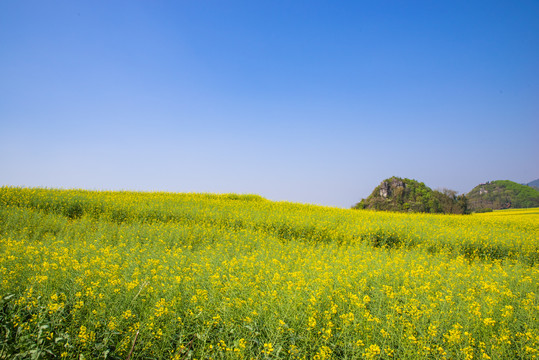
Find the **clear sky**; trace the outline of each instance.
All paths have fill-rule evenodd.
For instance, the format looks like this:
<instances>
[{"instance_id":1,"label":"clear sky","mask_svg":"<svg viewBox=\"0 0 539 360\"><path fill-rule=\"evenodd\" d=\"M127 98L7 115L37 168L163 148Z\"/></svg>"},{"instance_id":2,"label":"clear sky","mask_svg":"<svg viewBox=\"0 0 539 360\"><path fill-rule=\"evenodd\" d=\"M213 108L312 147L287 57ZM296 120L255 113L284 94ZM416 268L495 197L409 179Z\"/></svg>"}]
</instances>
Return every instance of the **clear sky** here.
<instances>
[{"instance_id":1,"label":"clear sky","mask_svg":"<svg viewBox=\"0 0 539 360\"><path fill-rule=\"evenodd\" d=\"M394 175L416 179L435 189L445 187L464 192L487 180L507 179L523 183L539 178L539 1L315 1L271 0L265 1L146 1L44 1L4 0L0 2L0 185L98 189L153 190L180 192L255 193L270 199L348 207L367 196L383 179Z\"/></svg>"}]
</instances>

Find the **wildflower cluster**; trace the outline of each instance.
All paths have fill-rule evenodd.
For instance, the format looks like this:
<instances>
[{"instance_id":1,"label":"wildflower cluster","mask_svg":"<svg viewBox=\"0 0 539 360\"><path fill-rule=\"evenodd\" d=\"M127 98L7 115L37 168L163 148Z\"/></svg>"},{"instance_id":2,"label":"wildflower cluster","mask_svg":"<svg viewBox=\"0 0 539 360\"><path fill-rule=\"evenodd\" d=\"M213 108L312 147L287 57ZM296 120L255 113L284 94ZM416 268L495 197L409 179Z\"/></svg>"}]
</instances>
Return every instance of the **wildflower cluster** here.
<instances>
[{"instance_id":1,"label":"wildflower cluster","mask_svg":"<svg viewBox=\"0 0 539 360\"><path fill-rule=\"evenodd\" d=\"M436 358L441 359L533 359L539 357L539 218L537 210L498 212L466 216L380 213L271 202L253 195L232 195L104 192L11 188L0 188L0 311L0 358L26 357L97 358L134 358L207 359L329 359L333 358L394 359Z\"/></svg>"}]
</instances>

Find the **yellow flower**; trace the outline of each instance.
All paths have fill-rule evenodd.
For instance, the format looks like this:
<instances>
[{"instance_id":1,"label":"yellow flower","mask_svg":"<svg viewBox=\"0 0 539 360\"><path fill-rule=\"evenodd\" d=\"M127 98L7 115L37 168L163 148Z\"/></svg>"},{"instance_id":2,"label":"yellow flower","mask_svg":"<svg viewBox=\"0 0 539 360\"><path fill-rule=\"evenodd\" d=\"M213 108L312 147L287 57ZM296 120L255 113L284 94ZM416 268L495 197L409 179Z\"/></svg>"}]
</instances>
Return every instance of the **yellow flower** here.
<instances>
[{"instance_id":1,"label":"yellow flower","mask_svg":"<svg viewBox=\"0 0 539 360\"><path fill-rule=\"evenodd\" d=\"M373 344L366 348L364 354L367 359L374 359L378 357L380 355L381 351L379 346L375 344Z\"/></svg>"},{"instance_id":2,"label":"yellow flower","mask_svg":"<svg viewBox=\"0 0 539 360\"><path fill-rule=\"evenodd\" d=\"M267 355L271 354L274 350L272 343L264 343L264 350L263 348L262 353Z\"/></svg>"}]
</instances>

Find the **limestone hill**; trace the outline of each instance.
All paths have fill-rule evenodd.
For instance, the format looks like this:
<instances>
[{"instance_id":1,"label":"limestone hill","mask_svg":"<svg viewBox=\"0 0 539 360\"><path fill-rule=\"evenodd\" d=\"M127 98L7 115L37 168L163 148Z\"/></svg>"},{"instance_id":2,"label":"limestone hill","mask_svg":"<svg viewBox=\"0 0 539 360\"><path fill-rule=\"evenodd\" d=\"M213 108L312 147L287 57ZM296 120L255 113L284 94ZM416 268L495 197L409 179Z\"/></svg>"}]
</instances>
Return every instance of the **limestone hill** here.
<instances>
[{"instance_id":1,"label":"limestone hill","mask_svg":"<svg viewBox=\"0 0 539 360\"><path fill-rule=\"evenodd\" d=\"M353 207L357 209L366 209L405 212L444 213L451 213L460 214L467 213L467 198L463 195L459 195L454 191L445 189L441 191L432 190L423 183L412 179L392 177L381 182L367 198L362 200Z\"/></svg>"}]
</instances>

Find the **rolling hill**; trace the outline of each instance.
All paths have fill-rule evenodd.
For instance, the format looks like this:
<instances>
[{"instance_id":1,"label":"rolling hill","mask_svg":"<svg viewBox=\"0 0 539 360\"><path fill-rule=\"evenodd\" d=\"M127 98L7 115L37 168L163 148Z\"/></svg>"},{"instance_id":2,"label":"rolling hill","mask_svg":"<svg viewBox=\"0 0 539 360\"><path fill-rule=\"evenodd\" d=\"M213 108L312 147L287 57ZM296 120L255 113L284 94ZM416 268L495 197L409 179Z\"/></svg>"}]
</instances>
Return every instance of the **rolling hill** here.
<instances>
[{"instance_id":1,"label":"rolling hill","mask_svg":"<svg viewBox=\"0 0 539 360\"><path fill-rule=\"evenodd\" d=\"M497 180L491 182L483 183L478 185L467 194L470 209L474 211L487 208L495 209L522 208L535 207L539 206L539 190L531 186L523 185L507 180Z\"/></svg>"},{"instance_id":2,"label":"rolling hill","mask_svg":"<svg viewBox=\"0 0 539 360\"><path fill-rule=\"evenodd\" d=\"M530 182L525 185L532 187L533 187L539 190L539 179L537 179L535 180Z\"/></svg>"}]
</instances>

